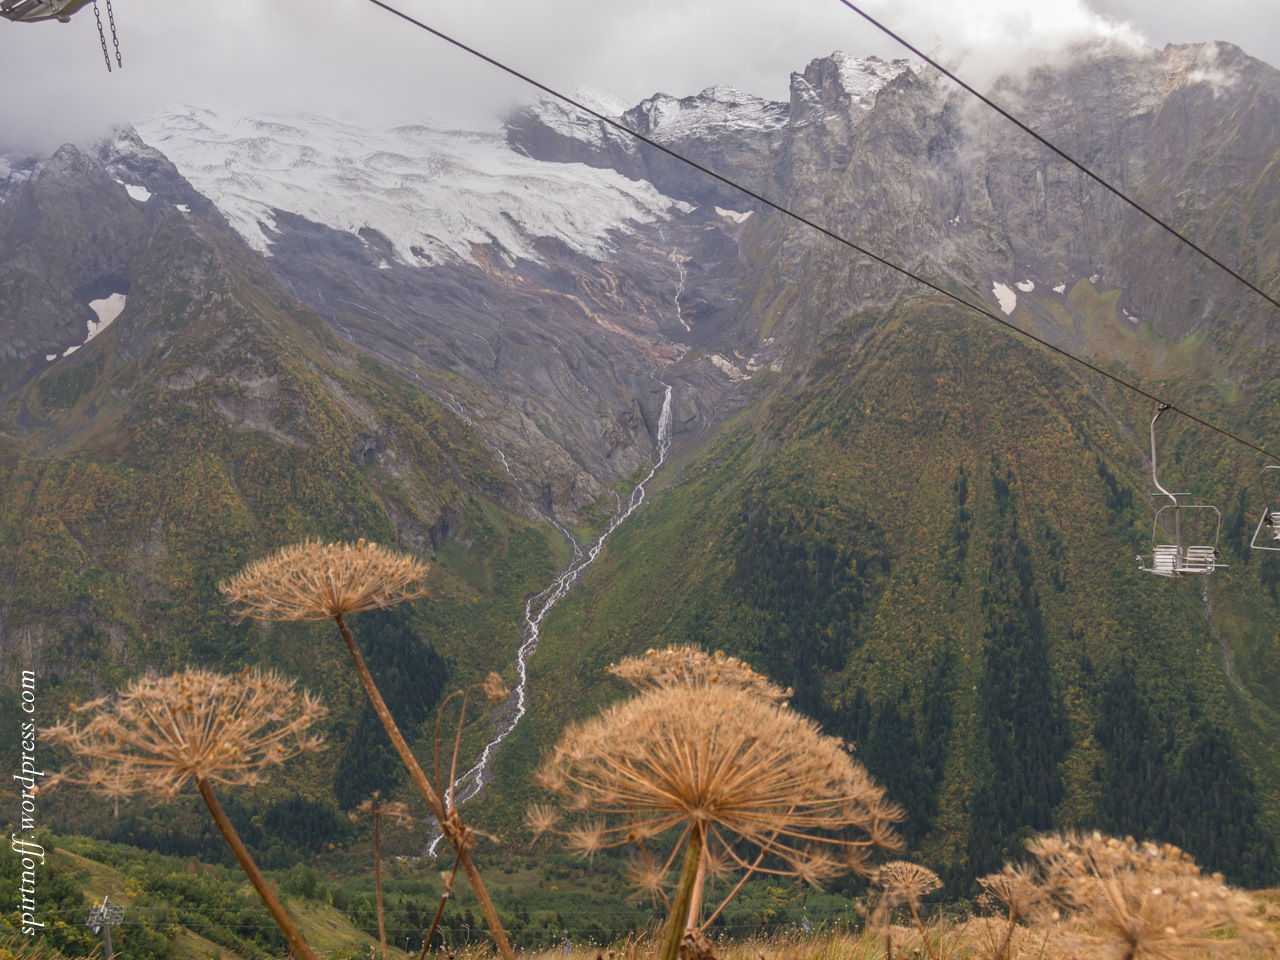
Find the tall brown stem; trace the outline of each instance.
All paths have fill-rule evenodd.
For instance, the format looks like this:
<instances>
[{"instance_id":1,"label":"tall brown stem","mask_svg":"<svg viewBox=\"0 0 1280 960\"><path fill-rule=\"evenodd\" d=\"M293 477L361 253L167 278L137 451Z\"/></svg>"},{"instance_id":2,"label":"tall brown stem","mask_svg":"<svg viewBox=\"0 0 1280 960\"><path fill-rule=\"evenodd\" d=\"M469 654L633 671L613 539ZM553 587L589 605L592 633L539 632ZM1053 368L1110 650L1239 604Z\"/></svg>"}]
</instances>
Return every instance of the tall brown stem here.
<instances>
[{"instance_id":1,"label":"tall brown stem","mask_svg":"<svg viewBox=\"0 0 1280 960\"><path fill-rule=\"evenodd\" d=\"M1007 960L1012 936L1017 919L1017 915L1011 906L1005 933L996 955L996 960Z\"/></svg>"},{"instance_id":2,"label":"tall brown stem","mask_svg":"<svg viewBox=\"0 0 1280 960\"><path fill-rule=\"evenodd\" d=\"M921 935L924 946L927 953L931 960L938 960L931 945L925 928L918 914L916 904L909 899L908 904L915 923Z\"/></svg>"},{"instance_id":3,"label":"tall brown stem","mask_svg":"<svg viewBox=\"0 0 1280 960\"><path fill-rule=\"evenodd\" d=\"M699 858L697 871L694 882L688 917L686 923L686 932L696 932L699 926L699 920L702 908L703 895L706 878L706 843Z\"/></svg>"},{"instance_id":4,"label":"tall brown stem","mask_svg":"<svg viewBox=\"0 0 1280 960\"><path fill-rule=\"evenodd\" d=\"M458 861L456 861L447 881L431 925L424 941L419 960L426 960L432 940L439 925L446 903L452 893L452 887L458 868Z\"/></svg>"},{"instance_id":5,"label":"tall brown stem","mask_svg":"<svg viewBox=\"0 0 1280 960\"><path fill-rule=\"evenodd\" d=\"M335 619L349 654L377 714L418 789L439 821L443 826L447 813L439 795L429 782L399 729L378 690L342 614L337 614ZM491 932L500 955L506 960L516 960L505 935L499 918L478 871L464 846L460 847L453 837L449 837L486 922Z\"/></svg>"},{"instance_id":6,"label":"tall brown stem","mask_svg":"<svg viewBox=\"0 0 1280 960\"><path fill-rule=\"evenodd\" d=\"M699 872L704 844L704 834L700 824L695 823L690 826L685 859L678 888L673 898L666 937L660 956L661 960L678 960L680 949L694 896L694 888Z\"/></svg>"},{"instance_id":7,"label":"tall brown stem","mask_svg":"<svg viewBox=\"0 0 1280 960\"><path fill-rule=\"evenodd\" d=\"M270 889L222 808L207 780L197 779L197 786L219 829L232 851L237 861L275 922L279 926L298 960L316 960L315 955Z\"/></svg>"},{"instance_id":8,"label":"tall brown stem","mask_svg":"<svg viewBox=\"0 0 1280 960\"><path fill-rule=\"evenodd\" d=\"M374 824L375 885L379 935L381 947L382 960L387 960L387 948L380 863L380 801L375 800L375 805L373 810Z\"/></svg>"}]
</instances>

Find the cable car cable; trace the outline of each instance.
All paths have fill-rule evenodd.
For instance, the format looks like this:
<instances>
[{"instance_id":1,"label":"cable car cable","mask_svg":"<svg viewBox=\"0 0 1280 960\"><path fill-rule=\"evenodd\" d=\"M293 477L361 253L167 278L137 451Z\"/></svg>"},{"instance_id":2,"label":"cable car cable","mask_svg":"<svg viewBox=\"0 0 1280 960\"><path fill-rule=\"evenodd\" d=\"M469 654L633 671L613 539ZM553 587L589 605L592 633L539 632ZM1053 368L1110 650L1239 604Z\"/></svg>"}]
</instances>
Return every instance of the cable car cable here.
<instances>
[{"instance_id":1,"label":"cable car cable","mask_svg":"<svg viewBox=\"0 0 1280 960\"><path fill-rule=\"evenodd\" d=\"M367 0L372 4L565 103L705 174L755 200L903 275L957 303L1098 374L1156 403L1168 403L1153 394L1019 327L985 307L975 304L902 266L896 264L819 224L671 149L535 79L411 16L381 0ZM1262 447L1173 404L1167 404L1169 408L1196 423L1237 442L1273 460L1280 461L1280 457Z\"/></svg>"},{"instance_id":2,"label":"cable car cable","mask_svg":"<svg viewBox=\"0 0 1280 960\"><path fill-rule=\"evenodd\" d=\"M1274 306L1280 309L1280 301L1264 291L1222 261L1188 238L1158 216L1114 186L1101 176L970 85L849 0L837 0L986 105L1139 212Z\"/></svg>"}]
</instances>

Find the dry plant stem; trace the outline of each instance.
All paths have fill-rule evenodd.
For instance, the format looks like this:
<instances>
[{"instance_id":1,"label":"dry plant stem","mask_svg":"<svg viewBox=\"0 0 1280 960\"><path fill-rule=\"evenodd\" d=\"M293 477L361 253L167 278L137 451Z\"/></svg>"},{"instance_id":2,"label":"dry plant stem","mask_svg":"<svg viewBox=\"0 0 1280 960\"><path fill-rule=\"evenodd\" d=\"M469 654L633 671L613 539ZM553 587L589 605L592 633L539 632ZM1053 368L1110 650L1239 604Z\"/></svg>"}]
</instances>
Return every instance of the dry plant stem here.
<instances>
[{"instance_id":1,"label":"dry plant stem","mask_svg":"<svg viewBox=\"0 0 1280 960\"><path fill-rule=\"evenodd\" d=\"M203 779L197 779L197 786L219 829L232 851L237 861L278 926L284 934L294 955L299 960L316 960L315 955L270 889L229 820L207 781Z\"/></svg>"},{"instance_id":2,"label":"dry plant stem","mask_svg":"<svg viewBox=\"0 0 1280 960\"><path fill-rule=\"evenodd\" d=\"M661 960L678 960L680 947L684 935L694 896L694 889L702 861L702 855L705 842L703 828L700 824L695 823L690 826L686 855L678 888L673 898L666 938L660 956Z\"/></svg>"},{"instance_id":3,"label":"dry plant stem","mask_svg":"<svg viewBox=\"0 0 1280 960\"><path fill-rule=\"evenodd\" d=\"M380 862L380 809L375 807L373 812L374 822L374 842L376 898L379 934L381 949L382 960L387 960L387 947L385 927Z\"/></svg>"},{"instance_id":4,"label":"dry plant stem","mask_svg":"<svg viewBox=\"0 0 1280 960\"><path fill-rule=\"evenodd\" d=\"M396 750L409 771L413 780L439 821L443 824L446 816L446 811L439 795L430 784L400 731L378 690L341 613L334 617L349 654L374 707ZM459 850L455 845L456 857L466 875L485 920L494 938L499 954L506 960L514 960L514 954L505 935L499 918L478 871L465 848Z\"/></svg>"},{"instance_id":5,"label":"dry plant stem","mask_svg":"<svg viewBox=\"0 0 1280 960\"><path fill-rule=\"evenodd\" d=\"M458 757L460 750L470 690L470 687L464 692L462 701L451 764L449 783L450 791L456 780L456 776Z\"/></svg>"},{"instance_id":6,"label":"dry plant stem","mask_svg":"<svg viewBox=\"0 0 1280 960\"><path fill-rule=\"evenodd\" d=\"M1007 927L1004 936L996 954L995 960L1008 960L1008 955L1011 944L1012 935L1016 924L1017 916L1011 908Z\"/></svg>"},{"instance_id":7,"label":"dry plant stem","mask_svg":"<svg viewBox=\"0 0 1280 960\"><path fill-rule=\"evenodd\" d=\"M425 960L429 952L431 943L438 927L447 901L450 895L459 864L455 858L454 866L443 892L431 926L428 931L418 960Z\"/></svg>"},{"instance_id":8,"label":"dry plant stem","mask_svg":"<svg viewBox=\"0 0 1280 960\"><path fill-rule=\"evenodd\" d=\"M699 920L702 909L703 896L706 879L706 843L699 858L697 873L695 878L692 897L685 931L692 933L697 932L699 925Z\"/></svg>"},{"instance_id":9,"label":"dry plant stem","mask_svg":"<svg viewBox=\"0 0 1280 960\"><path fill-rule=\"evenodd\" d=\"M919 916L916 906L914 902L908 901L912 916L921 935L924 946L931 960L937 960L937 957L929 941L927 932Z\"/></svg>"}]
</instances>

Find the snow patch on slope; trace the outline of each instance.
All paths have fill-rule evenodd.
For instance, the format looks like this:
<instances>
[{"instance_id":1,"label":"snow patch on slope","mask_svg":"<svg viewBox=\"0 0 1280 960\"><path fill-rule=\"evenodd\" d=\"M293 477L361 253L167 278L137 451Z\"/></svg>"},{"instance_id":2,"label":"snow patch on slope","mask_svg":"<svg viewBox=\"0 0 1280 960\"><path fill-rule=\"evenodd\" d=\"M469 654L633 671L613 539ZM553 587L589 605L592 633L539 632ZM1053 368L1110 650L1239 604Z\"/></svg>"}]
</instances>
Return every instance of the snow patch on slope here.
<instances>
[{"instance_id":1,"label":"snow patch on slope","mask_svg":"<svg viewBox=\"0 0 1280 960\"><path fill-rule=\"evenodd\" d=\"M87 321L88 327L88 335L85 342L91 340L114 321L124 310L126 303L126 295L119 293L114 293L106 298L92 301L88 304L98 317L97 321Z\"/></svg>"},{"instance_id":2,"label":"snow patch on slope","mask_svg":"<svg viewBox=\"0 0 1280 960\"><path fill-rule=\"evenodd\" d=\"M999 303L1001 309L1006 315L1010 315L1016 307L1017 299L1017 295L1012 288L1004 284L994 281L992 291Z\"/></svg>"},{"instance_id":3,"label":"snow patch on slope","mask_svg":"<svg viewBox=\"0 0 1280 960\"><path fill-rule=\"evenodd\" d=\"M268 255L278 209L353 234L368 226L390 239L398 261L412 265L472 258L472 246L496 243L513 256L539 261L533 242L540 237L554 237L581 254L600 260L608 257L611 231L628 232L630 222L650 222L669 213L674 203L646 182L632 181L615 172L576 164L542 163L513 152L500 131L457 131L420 123L376 131L317 117L256 117L231 121L205 109L188 108L143 121L136 129L145 142L165 153L194 187L211 198L248 244Z\"/></svg>"}]
</instances>

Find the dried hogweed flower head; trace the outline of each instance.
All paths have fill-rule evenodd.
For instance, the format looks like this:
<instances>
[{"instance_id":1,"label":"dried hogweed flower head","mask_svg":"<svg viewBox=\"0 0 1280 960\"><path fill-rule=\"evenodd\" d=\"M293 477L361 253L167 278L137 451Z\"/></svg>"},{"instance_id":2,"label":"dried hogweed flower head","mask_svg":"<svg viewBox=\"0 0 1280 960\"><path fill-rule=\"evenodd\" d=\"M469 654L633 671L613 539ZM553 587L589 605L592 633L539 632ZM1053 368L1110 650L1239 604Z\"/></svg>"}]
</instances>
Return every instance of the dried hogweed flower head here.
<instances>
[{"instance_id":1,"label":"dried hogweed flower head","mask_svg":"<svg viewBox=\"0 0 1280 960\"><path fill-rule=\"evenodd\" d=\"M1220 874L1204 875L1190 856L1172 844L1137 843L1133 838L1119 839L1096 833L1090 835L1054 834L1038 837L1027 846L1040 861L1046 886L1053 889L1085 927L1085 938L1094 944L1093 956L1174 960L1200 956L1203 951L1231 945L1213 936L1234 926L1240 939L1253 946L1274 951L1277 939L1267 924L1257 916L1257 907L1248 896L1225 885Z\"/></svg>"},{"instance_id":2,"label":"dried hogweed flower head","mask_svg":"<svg viewBox=\"0 0 1280 960\"><path fill-rule=\"evenodd\" d=\"M294 683L271 672L246 671L228 676L195 668L172 676L134 681L114 703L97 702L81 709L98 711L86 725L62 724L42 731L49 739L65 744L78 759L80 765L60 774L60 781L90 786L116 798L143 793L167 800L192 779L235 785L251 785L262 781L264 770L300 754L318 751L322 740L307 733L312 724L325 715L325 708L311 694L296 692Z\"/></svg>"},{"instance_id":3,"label":"dried hogweed flower head","mask_svg":"<svg viewBox=\"0 0 1280 960\"><path fill-rule=\"evenodd\" d=\"M879 868L873 876L873 881L882 891L870 922L883 929L886 939L886 956L893 956L892 937L889 925L892 909L905 902L909 907L914 921L918 929L930 960L937 959L918 911L920 900L929 893L940 888L941 884L936 874L923 866L904 861L892 861Z\"/></svg>"},{"instance_id":4,"label":"dried hogweed flower head","mask_svg":"<svg viewBox=\"0 0 1280 960\"><path fill-rule=\"evenodd\" d=\"M718 686L727 686L754 692L765 700L783 703L792 696L792 690L779 688L738 658L726 656L721 650L711 655L689 647L670 646L664 650L649 649L643 657L627 658L608 668L610 672L639 690L682 687L689 691Z\"/></svg>"},{"instance_id":5,"label":"dried hogweed flower head","mask_svg":"<svg viewBox=\"0 0 1280 960\"><path fill-rule=\"evenodd\" d=\"M250 785L262 781L264 770L300 754L319 750L322 742L306 732L326 711L316 698L294 690L294 683L273 673L248 670L229 676L193 668L172 676L134 681L113 704L104 700L80 708L80 713L97 712L83 727L68 722L42 731L47 738L67 745L79 764L58 776L61 781L91 786L115 799L144 793L165 800L194 780L217 825L265 906L287 939L293 954L303 960L316 960L315 955L268 886L213 793L212 783Z\"/></svg>"},{"instance_id":6,"label":"dried hogweed flower head","mask_svg":"<svg viewBox=\"0 0 1280 960\"><path fill-rule=\"evenodd\" d=\"M934 872L922 866L904 861L892 861L881 866L874 875L874 882L883 891L885 898L895 903L908 903L916 907L923 897L941 887L941 883Z\"/></svg>"},{"instance_id":7,"label":"dried hogweed flower head","mask_svg":"<svg viewBox=\"0 0 1280 960\"><path fill-rule=\"evenodd\" d=\"M1001 872L979 878L978 882L991 897L1004 904L1011 921L1025 918L1035 922L1050 922L1058 919L1060 913L1054 908L1049 891L1037 885L1034 875L1026 868L1006 865Z\"/></svg>"},{"instance_id":8,"label":"dried hogweed flower head","mask_svg":"<svg viewBox=\"0 0 1280 960\"><path fill-rule=\"evenodd\" d=\"M800 877L817 882L862 866L862 850L870 846L893 847L898 843L891 825L902 817L900 809L884 800L884 792L834 738L823 736L813 721L771 703L753 689L718 683L691 696L687 688L657 685L633 699L611 707L594 720L569 728L536 776L541 786L559 795L568 809L606 816L606 822L592 824L591 846L597 849L644 841L672 829L687 830L693 825L739 868ZM570 837L581 850L586 838L570 830L556 830L545 808L536 808L528 818L535 827ZM747 862L738 839L782 860L762 865Z\"/></svg>"},{"instance_id":9,"label":"dried hogweed flower head","mask_svg":"<svg viewBox=\"0 0 1280 960\"><path fill-rule=\"evenodd\" d=\"M738 660L671 647L611 668L641 692L588 722L570 727L535 776L540 786L559 796L569 812L595 816L588 825L559 827L546 808L534 807L528 820L536 829L566 837L570 847L586 855L611 847L633 844L639 855L630 873L643 889L665 902L669 914L660 954L662 960L706 955L703 933L754 872L790 876L815 885L852 869L865 872L867 848L898 846L892 825L903 816L837 739L824 736L814 722L785 708L784 693ZM741 870L744 875L709 918L700 920L706 874ZM648 842L673 834L669 855L651 856ZM670 899L663 886L682 850L685 857Z\"/></svg>"},{"instance_id":10,"label":"dried hogweed flower head","mask_svg":"<svg viewBox=\"0 0 1280 960\"><path fill-rule=\"evenodd\" d=\"M491 707L502 703L510 694L510 690L497 672L490 672L482 684L482 688Z\"/></svg>"},{"instance_id":11,"label":"dried hogweed flower head","mask_svg":"<svg viewBox=\"0 0 1280 960\"><path fill-rule=\"evenodd\" d=\"M428 567L411 557L394 554L362 539L355 544L325 544L309 542L285 548L271 556L250 565L219 588L241 617L274 621L306 621L323 620L347 614L382 608L427 595L422 585Z\"/></svg>"}]
</instances>

